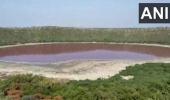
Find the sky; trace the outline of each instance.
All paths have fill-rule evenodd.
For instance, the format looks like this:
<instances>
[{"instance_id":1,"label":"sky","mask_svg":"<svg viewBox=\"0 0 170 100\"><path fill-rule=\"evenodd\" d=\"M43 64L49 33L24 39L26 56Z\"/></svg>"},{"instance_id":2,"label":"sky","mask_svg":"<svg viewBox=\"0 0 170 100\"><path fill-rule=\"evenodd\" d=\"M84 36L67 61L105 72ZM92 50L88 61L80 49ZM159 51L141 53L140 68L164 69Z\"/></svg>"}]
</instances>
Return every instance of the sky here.
<instances>
[{"instance_id":1,"label":"sky","mask_svg":"<svg viewBox=\"0 0 170 100\"><path fill-rule=\"evenodd\" d=\"M170 3L170 0L0 0L0 27L21 27L42 26L52 26L71 27L75 27L96 28L124 28L145 27L170 27L170 24L139 24L138 19L138 4L147 2L154 3L152 2L161 3Z\"/></svg>"}]
</instances>

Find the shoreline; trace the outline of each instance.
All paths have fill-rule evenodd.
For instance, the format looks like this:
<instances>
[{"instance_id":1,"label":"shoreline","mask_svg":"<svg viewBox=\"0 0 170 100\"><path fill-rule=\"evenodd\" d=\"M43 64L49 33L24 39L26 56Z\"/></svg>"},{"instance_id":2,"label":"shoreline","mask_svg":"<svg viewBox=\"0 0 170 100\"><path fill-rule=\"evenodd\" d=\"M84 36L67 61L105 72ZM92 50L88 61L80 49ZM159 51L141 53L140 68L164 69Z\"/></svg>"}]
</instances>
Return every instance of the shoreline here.
<instances>
[{"instance_id":1,"label":"shoreline","mask_svg":"<svg viewBox=\"0 0 170 100\"><path fill-rule=\"evenodd\" d=\"M59 63L57 63L45 65L34 65L28 64L14 63L10 63L0 62L0 73L7 76L19 74L29 74L38 75L49 78L63 80L84 80L88 79L91 80L95 80L99 78L107 79L113 76L114 76L123 70L127 70L125 69L129 66L133 66L137 64L152 63L170 63L170 58L165 58L167 59L162 59L143 61L138 61L124 60L120 60L102 61L89 60L87 61L75 61L64 63L57 64Z\"/></svg>"},{"instance_id":2,"label":"shoreline","mask_svg":"<svg viewBox=\"0 0 170 100\"><path fill-rule=\"evenodd\" d=\"M128 45L135 45L150 46L163 47L170 48L170 45L160 44L154 44L150 43L152 44L148 43L123 43L109 42L39 42L35 43L23 43L19 44L18 42L18 44L6 45L0 46L0 48L14 47L23 46L36 45L51 44L113 44Z\"/></svg>"}]
</instances>

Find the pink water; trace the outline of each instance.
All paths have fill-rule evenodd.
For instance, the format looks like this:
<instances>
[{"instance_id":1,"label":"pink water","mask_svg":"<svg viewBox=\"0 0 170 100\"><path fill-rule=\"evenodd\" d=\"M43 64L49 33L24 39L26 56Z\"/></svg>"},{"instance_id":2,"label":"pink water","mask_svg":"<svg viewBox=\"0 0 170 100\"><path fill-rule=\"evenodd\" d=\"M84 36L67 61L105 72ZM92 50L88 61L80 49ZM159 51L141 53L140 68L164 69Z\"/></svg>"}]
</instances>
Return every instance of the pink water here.
<instances>
[{"instance_id":1,"label":"pink water","mask_svg":"<svg viewBox=\"0 0 170 100\"><path fill-rule=\"evenodd\" d=\"M0 49L0 61L15 62L20 62L38 64L43 64L54 63L63 61L78 60L151 60L156 59L162 57L170 57L169 51L170 49L168 48L155 47L141 46L138 49L138 46L132 45L134 46L120 45L113 45L99 44L62 44L64 45L58 44L51 44L47 45L33 45L29 46L13 47ZM168 53L168 55L164 56L164 54L163 53ZM161 55L161 52L163 52L162 53L163 55ZM163 51L159 51L161 50L165 50ZM155 51L152 50L156 49L155 50Z\"/></svg>"}]
</instances>

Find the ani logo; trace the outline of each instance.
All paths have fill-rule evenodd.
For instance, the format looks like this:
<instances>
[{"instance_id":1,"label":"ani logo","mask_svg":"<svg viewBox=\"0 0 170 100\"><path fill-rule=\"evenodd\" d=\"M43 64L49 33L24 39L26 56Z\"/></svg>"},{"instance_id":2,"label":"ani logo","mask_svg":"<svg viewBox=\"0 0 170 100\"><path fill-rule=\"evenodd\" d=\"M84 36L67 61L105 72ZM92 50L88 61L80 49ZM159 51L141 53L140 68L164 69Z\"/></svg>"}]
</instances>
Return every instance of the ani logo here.
<instances>
[{"instance_id":1,"label":"ani logo","mask_svg":"<svg viewBox=\"0 0 170 100\"><path fill-rule=\"evenodd\" d=\"M170 3L140 3L139 6L139 23L170 23Z\"/></svg>"}]
</instances>

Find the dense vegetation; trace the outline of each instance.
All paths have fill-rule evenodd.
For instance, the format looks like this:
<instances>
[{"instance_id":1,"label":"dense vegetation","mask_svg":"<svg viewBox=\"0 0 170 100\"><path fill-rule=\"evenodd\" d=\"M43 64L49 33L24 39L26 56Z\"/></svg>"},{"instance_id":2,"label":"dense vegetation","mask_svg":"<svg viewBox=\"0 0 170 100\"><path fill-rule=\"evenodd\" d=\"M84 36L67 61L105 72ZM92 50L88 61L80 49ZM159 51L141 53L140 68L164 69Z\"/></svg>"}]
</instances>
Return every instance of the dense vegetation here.
<instances>
[{"instance_id":1,"label":"dense vegetation","mask_svg":"<svg viewBox=\"0 0 170 100\"><path fill-rule=\"evenodd\" d=\"M117 75L112 77L108 79L99 79L95 81L86 80L82 81L71 81L67 83L58 83L53 80L44 78L39 76L26 75L22 75L12 76L5 80L1 80L0 83L0 93L2 99L4 90L10 87L14 87L16 84L19 85L24 92L25 98L25 100L30 100L26 98L29 98L27 97L36 93L40 93L46 95L57 96L61 96L66 100L170 100L170 64L165 64L147 63L149 64L137 65L128 67L128 68ZM121 78L122 74L124 76L130 75L134 75L134 78L129 80L125 80Z\"/></svg>"},{"instance_id":2,"label":"dense vegetation","mask_svg":"<svg viewBox=\"0 0 170 100\"><path fill-rule=\"evenodd\" d=\"M134 43L153 43L166 44L170 44L170 28L163 28L143 29L118 29L90 29L74 28L70 28L52 27L33 27L29 28L0 28L0 45L15 44L20 43L39 42L95 42L93 41L100 42L120 42L125 43L123 42Z\"/></svg>"}]
</instances>

